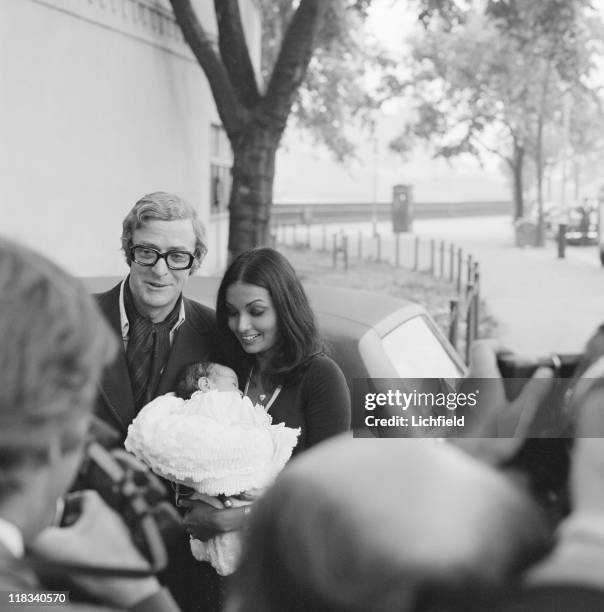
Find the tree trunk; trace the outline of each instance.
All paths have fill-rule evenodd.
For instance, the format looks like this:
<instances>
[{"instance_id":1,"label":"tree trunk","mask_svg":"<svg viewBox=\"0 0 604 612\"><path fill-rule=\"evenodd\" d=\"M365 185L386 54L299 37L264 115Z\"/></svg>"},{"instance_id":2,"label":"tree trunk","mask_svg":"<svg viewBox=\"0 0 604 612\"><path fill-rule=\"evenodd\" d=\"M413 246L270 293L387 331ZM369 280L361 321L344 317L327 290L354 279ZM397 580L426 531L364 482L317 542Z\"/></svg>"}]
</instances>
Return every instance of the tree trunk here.
<instances>
[{"instance_id":1,"label":"tree trunk","mask_svg":"<svg viewBox=\"0 0 604 612\"><path fill-rule=\"evenodd\" d=\"M573 173L574 195L574 201L575 203L579 202L581 193L581 164L582 163L573 158Z\"/></svg>"},{"instance_id":2,"label":"tree trunk","mask_svg":"<svg viewBox=\"0 0 604 612\"><path fill-rule=\"evenodd\" d=\"M510 163L512 171L513 179L514 212L514 220L518 219L524 216L523 185L523 173L524 149L522 146L515 144L514 147L513 158Z\"/></svg>"},{"instance_id":3,"label":"tree trunk","mask_svg":"<svg viewBox=\"0 0 604 612\"><path fill-rule=\"evenodd\" d=\"M544 121L542 113L539 113L538 124L536 150L537 193L538 212L537 229L537 246L544 246L545 238L543 199L543 177L544 173L543 166L543 125Z\"/></svg>"},{"instance_id":4,"label":"tree trunk","mask_svg":"<svg viewBox=\"0 0 604 612\"><path fill-rule=\"evenodd\" d=\"M229 242L228 240L229 262L240 253L255 246L266 246L270 244L269 228L274 178L276 153L280 138L265 127L255 124L249 127L233 146L234 157L232 171L233 179L229 205L230 215Z\"/></svg>"}]
</instances>

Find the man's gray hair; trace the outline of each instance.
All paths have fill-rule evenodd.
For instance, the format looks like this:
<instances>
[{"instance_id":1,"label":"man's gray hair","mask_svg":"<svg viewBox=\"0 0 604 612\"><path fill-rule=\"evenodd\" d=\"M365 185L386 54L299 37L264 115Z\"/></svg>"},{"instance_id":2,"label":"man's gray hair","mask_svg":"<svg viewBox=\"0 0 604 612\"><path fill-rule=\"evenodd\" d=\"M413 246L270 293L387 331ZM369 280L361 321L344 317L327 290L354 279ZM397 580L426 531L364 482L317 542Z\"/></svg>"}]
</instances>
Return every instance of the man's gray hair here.
<instances>
[{"instance_id":1,"label":"man's gray hair","mask_svg":"<svg viewBox=\"0 0 604 612\"><path fill-rule=\"evenodd\" d=\"M181 220L191 220L195 238L195 260L191 269L191 274L198 269L207 252L207 247L205 241L205 229L195 209L179 196L165 192L159 191L144 196L134 205L124 220L121 240L122 246L128 265L131 265L130 249L133 245L132 237L135 230L141 227L149 220L160 220L164 221Z\"/></svg>"},{"instance_id":2,"label":"man's gray hair","mask_svg":"<svg viewBox=\"0 0 604 612\"><path fill-rule=\"evenodd\" d=\"M25 484L19 481L22 466L46 463L50 440L58 438L62 453L73 451L81 445L83 428L88 421L95 396L96 386L103 369L115 355L117 344L115 337L83 285L44 257L24 247L0 238L0 500Z\"/></svg>"}]
</instances>

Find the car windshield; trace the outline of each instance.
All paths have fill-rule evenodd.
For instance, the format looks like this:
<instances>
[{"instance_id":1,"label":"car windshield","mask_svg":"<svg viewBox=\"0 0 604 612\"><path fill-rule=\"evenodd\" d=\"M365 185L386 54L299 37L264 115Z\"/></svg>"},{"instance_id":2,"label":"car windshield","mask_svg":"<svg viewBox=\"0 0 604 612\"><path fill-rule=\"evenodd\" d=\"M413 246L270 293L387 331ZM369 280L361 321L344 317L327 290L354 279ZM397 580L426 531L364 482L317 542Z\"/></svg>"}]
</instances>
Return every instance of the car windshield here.
<instances>
[{"instance_id":1,"label":"car windshield","mask_svg":"<svg viewBox=\"0 0 604 612\"><path fill-rule=\"evenodd\" d=\"M456 379L464 376L464 372L441 343L424 316L416 316L402 324L382 338L383 347L394 366L400 378L433 378Z\"/></svg>"}]
</instances>

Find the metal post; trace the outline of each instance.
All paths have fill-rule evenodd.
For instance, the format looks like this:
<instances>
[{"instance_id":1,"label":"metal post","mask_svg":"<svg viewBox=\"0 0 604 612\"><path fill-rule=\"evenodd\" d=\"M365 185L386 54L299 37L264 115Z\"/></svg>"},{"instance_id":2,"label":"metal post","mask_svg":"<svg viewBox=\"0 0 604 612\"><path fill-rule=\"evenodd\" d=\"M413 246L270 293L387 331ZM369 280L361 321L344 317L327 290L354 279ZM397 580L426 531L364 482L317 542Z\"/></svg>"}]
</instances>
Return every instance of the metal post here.
<instances>
[{"instance_id":1,"label":"metal post","mask_svg":"<svg viewBox=\"0 0 604 612\"><path fill-rule=\"evenodd\" d=\"M322 229L322 249L321 249L324 253L327 249L327 243L326 232L326 228L323 224Z\"/></svg>"},{"instance_id":2,"label":"metal post","mask_svg":"<svg viewBox=\"0 0 604 612\"><path fill-rule=\"evenodd\" d=\"M458 330L459 308L459 301L456 297L449 300L449 310L450 314L449 325L449 335L448 333L449 340L453 346L453 347L457 349L458 341Z\"/></svg>"},{"instance_id":3,"label":"metal post","mask_svg":"<svg viewBox=\"0 0 604 612\"><path fill-rule=\"evenodd\" d=\"M474 291L473 300L474 304L473 309L474 309L473 326L473 338L475 339L479 337L480 311L480 273L479 266L478 262L474 262Z\"/></svg>"},{"instance_id":4,"label":"metal post","mask_svg":"<svg viewBox=\"0 0 604 612\"><path fill-rule=\"evenodd\" d=\"M471 254L468 255L467 264L467 282L468 284L472 283L473 273L473 259Z\"/></svg>"},{"instance_id":5,"label":"metal post","mask_svg":"<svg viewBox=\"0 0 604 612\"><path fill-rule=\"evenodd\" d=\"M342 239L342 244L344 263L344 268L347 272L348 268L348 235L343 235L341 241Z\"/></svg>"},{"instance_id":6,"label":"metal post","mask_svg":"<svg viewBox=\"0 0 604 612\"><path fill-rule=\"evenodd\" d=\"M458 249L457 272L457 294L460 295L461 293L461 278L462 274L463 256L463 252L461 248Z\"/></svg>"},{"instance_id":7,"label":"metal post","mask_svg":"<svg viewBox=\"0 0 604 612\"><path fill-rule=\"evenodd\" d=\"M332 262L333 268L337 268L337 236L334 232L334 234L332 234Z\"/></svg>"},{"instance_id":8,"label":"metal post","mask_svg":"<svg viewBox=\"0 0 604 612\"><path fill-rule=\"evenodd\" d=\"M419 237L415 235L414 248L414 269L416 272L419 268Z\"/></svg>"},{"instance_id":9,"label":"metal post","mask_svg":"<svg viewBox=\"0 0 604 612\"><path fill-rule=\"evenodd\" d=\"M565 258L566 236L567 224L563 224L559 224L558 229L557 243L558 249L558 258L562 259Z\"/></svg>"},{"instance_id":10,"label":"metal post","mask_svg":"<svg viewBox=\"0 0 604 612\"><path fill-rule=\"evenodd\" d=\"M359 230L358 235L358 240L357 251L358 259L361 260L362 258L363 242L362 244L363 239L362 230Z\"/></svg>"},{"instance_id":11,"label":"metal post","mask_svg":"<svg viewBox=\"0 0 604 612\"><path fill-rule=\"evenodd\" d=\"M445 245L444 241L441 241L440 246L440 275L439 273L440 278L444 278L444 259Z\"/></svg>"},{"instance_id":12,"label":"metal post","mask_svg":"<svg viewBox=\"0 0 604 612\"><path fill-rule=\"evenodd\" d=\"M396 243L395 248L396 248L395 257L395 265L397 268L400 267L400 233L397 232L395 236Z\"/></svg>"},{"instance_id":13,"label":"metal post","mask_svg":"<svg viewBox=\"0 0 604 612\"><path fill-rule=\"evenodd\" d=\"M449 254L449 264L450 268L449 273L449 282L453 283L454 277L454 270L455 252L455 248L453 244L450 245Z\"/></svg>"},{"instance_id":14,"label":"metal post","mask_svg":"<svg viewBox=\"0 0 604 612\"><path fill-rule=\"evenodd\" d=\"M307 224L306 227L307 230L306 235L306 248L310 249L311 245L311 228L310 224Z\"/></svg>"},{"instance_id":15,"label":"metal post","mask_svg":"<svg viewBox=\"0 0 604 612\"><path fill-rule=\"evenodd\" d=\"M381 261L381 254L382 248L381 235L379 232L375 234L376 242L376 261L379 262Z\"/></svg>"},{"instance_id":16,"label":"metal post","mask_svg":"<svg viewBox=\"0 0 604 612\"><path fill-rule=\"evenodd\" d=\"M430 272L434 277L435 271L435 240L431 238L430 243Z\"/></svg>"},{"instance_id":17,"label":"metal post","mask_svg":"<svg viewBox=\"0 0 604 612\"><path fill-rule=\"evenodd\" d=\"M469 364L470 358L470 350L473 339L474 324L473 319L475 313L474 312L472 295L473 289L473 285L470 281L466 287L466 305L467 309L466 326L466 335L465 358L466 363Z\"/></svg>"}]
</instances>

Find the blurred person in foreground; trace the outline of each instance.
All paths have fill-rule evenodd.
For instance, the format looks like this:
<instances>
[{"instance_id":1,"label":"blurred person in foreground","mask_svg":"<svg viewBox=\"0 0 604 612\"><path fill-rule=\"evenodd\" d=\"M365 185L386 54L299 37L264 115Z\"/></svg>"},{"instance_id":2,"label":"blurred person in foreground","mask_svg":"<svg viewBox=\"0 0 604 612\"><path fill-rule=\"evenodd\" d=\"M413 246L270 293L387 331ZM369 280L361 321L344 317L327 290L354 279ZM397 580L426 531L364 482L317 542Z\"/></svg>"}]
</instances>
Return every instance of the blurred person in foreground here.
<instances>
[{"instance_id":1,"label":"blurred person in foreground","mask_svg":"<svg viewBox=\"0 0 604 612\"><path fill-rule=\"evenodd\" d=\"M338 438L321 445L293 461L252 514L249 540L226 612L305 612L393 612L440 610L465 610L481 601L489 601L493 592L547 552L550 532L538 506L504 475L451 445L427 440L359 439L354 440Z\"/></svg>"},{"instance_id":2,"label":"blurred person in foreground","mask_svg":"<svg viewBox=\"0 0 604 612\"><path fill-rule=\"evenodd\" d=\"M149 565L132 543L128 530L121 518L92 491L81 492L81 514L69 528L50 527L59 500L67 491L80 463L95 396L95 388L103 368L115 353L116 343L83 286L43 257L11 242L0 239L0 591L3 598L0 609L17 609L8 600L8 594L22 591L39 592L42 588L28 559L31 552L51 570L63 564L144 569ZM127 609L145 611L178 611L176 604L154 577L136 579L96 577L63 569L63 578L70 579L70 584L105 609ZM52 609L99 609L95 606L64 603ZM39 606L18 604L18 609L40 609Z\"/></svg>"},{"instance_id":3,"label":"blurred person in foreground","mask_svg":"<svg viewBox=\"0 0 604 612\"><path fill-rule=\"evenodd\" d=\"M256 611L371 612L485 611L500 612L589 612L604 609L604 443L604 358L600 358L601 328L585 350L584 360L589 363L574 382L570 411L574 438L570 470L570 513L559 522L555 540L551 536L551 518L510 462L525 442L531 421L551 387L552 372L539 371L513 403L505 400L503 385L491 384L491 402L474 439L441 442L430 440L335 440L307 453L289 467L257 507L252 519L250 538L226 612ZM488 342L475 346L472 376L497 377L495 347Z\"/></svg>"},{"instance_id":4,"label":"blurred person in foreground","mask_svg":"<svg viewBox=\"0 0 604 612\"><path fill-rule=\"evenodd\" d=\"M528 572L522 586L507 597L500 607L494 608L494 612L575 612L596 612L604 609L604 440L604 349L604 328L600 327L586 347L585 356L593 361L576 382L570 404L571 414L574 420L574 438L572 451L569 483L571 508L569 513L560 523L557 529L556 546L548 556Z\"/></svg>"}]
</instances>

